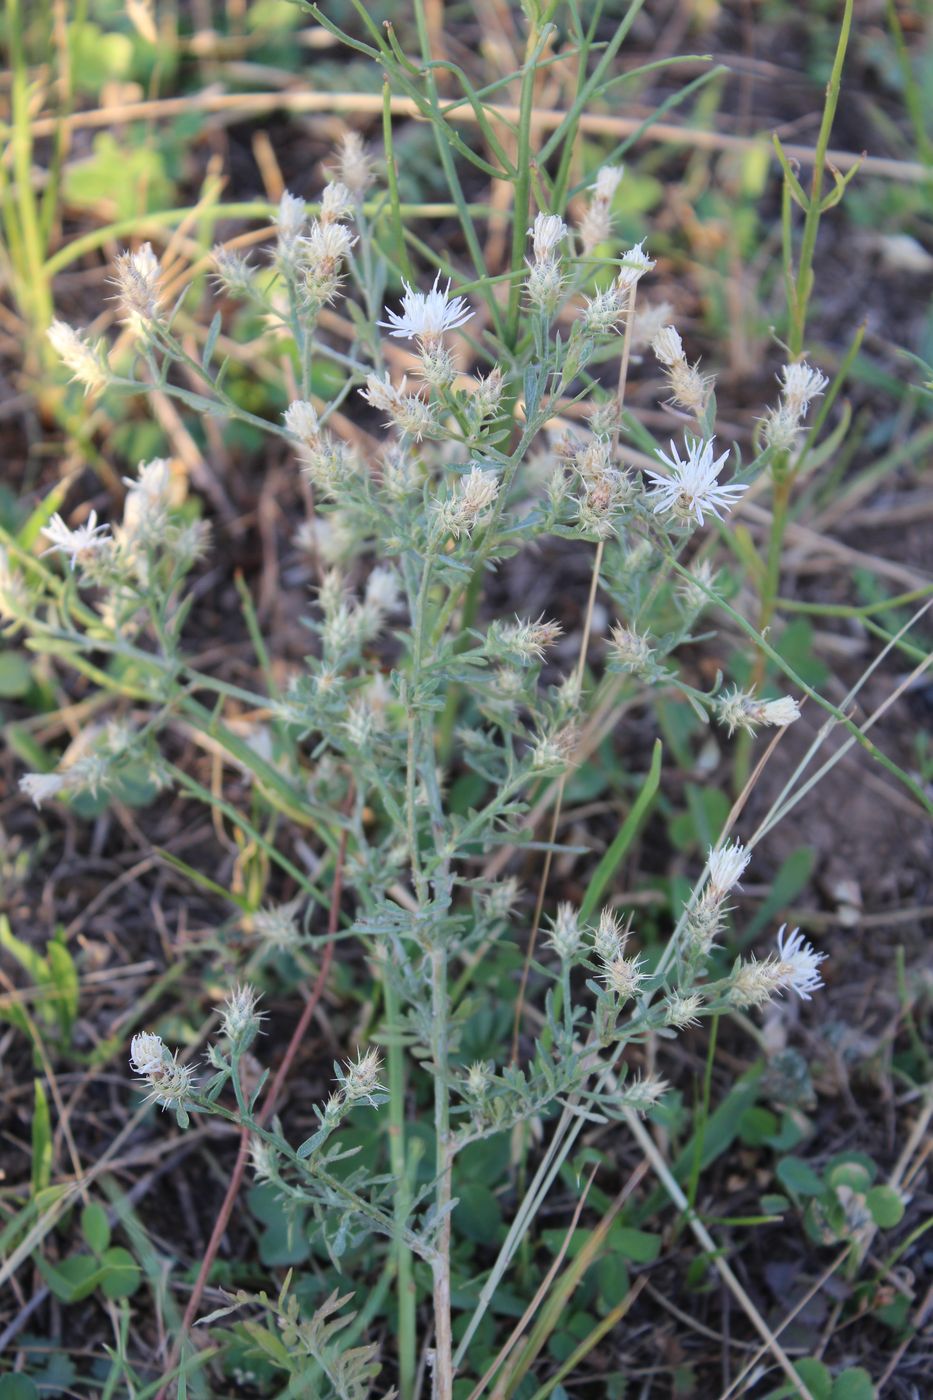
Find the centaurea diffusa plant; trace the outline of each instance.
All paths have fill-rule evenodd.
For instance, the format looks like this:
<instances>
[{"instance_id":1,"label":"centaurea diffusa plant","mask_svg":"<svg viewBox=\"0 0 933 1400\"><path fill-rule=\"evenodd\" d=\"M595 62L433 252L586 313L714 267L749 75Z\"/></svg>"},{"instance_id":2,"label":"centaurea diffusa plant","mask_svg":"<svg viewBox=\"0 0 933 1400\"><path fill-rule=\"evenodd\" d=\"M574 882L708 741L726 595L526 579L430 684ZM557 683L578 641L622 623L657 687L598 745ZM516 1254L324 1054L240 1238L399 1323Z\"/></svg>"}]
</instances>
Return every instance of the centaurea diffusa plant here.
<instances>
[{"instance_id":1,"label":"centaurea diffusa plant","mask_svg":"<svg viewBox=\"0 0 933 1400\"><path fill-rule=\"evenodd\" d=\"M51 518L43 532L50 560L8 557L3 578L4 619L132 702L133 720L115 741L106 730L92 734L85 754L21 781L36 803L112 788L129 763L202 802L219 800L173 763L163 736L177 717L251 778L255 806L312 832L322 866L341 870L346 936L359 940L381 986L386 1064L372 1044L347 1049L311 1135L296 1146L279 1120L260 1121L262 1090L244 1060L265 1057L255 990L238 986L221 1011L221 1034L195 1069L148 1031L134 1037L131 1063L155 1100L185 1123L192 1112L220 1116L247 1130L256 1172L295 1213L308 1207L336 1265L360 1242L381 1236L399 1282L399 1377L404 1397L412 1393L416 1288L431 1274L430 1364L438 1400L448 1400L489 1301L485 1289L468 1316L453 1288L457 1160L470 1144L561 1115L579 1126L650 1111L665 1093L662 1075L628 1069L642 1045L734 1008L753 1008L790 989L807 998L820 985L820 955L794 933L763 959L740 960L720 975L715 953L751 852L736 842L715 848L659 964L609 907L594 914L562 902L545 915L544 961L535 966L536 1032L484 1059L465 1060L470 978L484 952L510 939L524 943L550 899L542 879L537 913L481 861L495 848L526 841L530 802L575 769L588 716L622 687L633 697L657 688L730 733L795 722L798 700L691 683L697 617L718 602L716 572L698 552L730 519L781 443L804 434L806 410L826 384L797 358L782 370L781 405L763 418L761 453L744 465L730 445L716 456L713 381L688 362L675 326L657 327L652 341L685 432L667 451L624 437L626 389L642 284L657 267L643 240L626 252L612 245L611 205L626 179L613 161L591 175L586 211L576 224L541 168L536 212L529 183L516 177L517 241L504 317L491 278L479 276L467 292L447 270L404 278L396 257L397 207L368 202L372 164L351 141L313 211L289 192L281 196L271 254L259 265L219 248L214 260L221 303L199 360L191 356L184 299L169 305L161 264L149 244L120 255L115 274L120 317L132 332L141 372L112 367L105 347L56 322L51 343L87 391L162 392L196 413L241 420L273 436L307 481L317 526L330 524L347 546L320 578L309 622L311 653L272 694L235 686L197 668L186 647L190 573L207 544L202 530L181 515L165 463L144 463L130 479L121 519ZM580 648L564 676L551 667L562 627L546 617L488 617L479 605L486 575L555 536L594 561ZM220 327L238 306L287 357L294 396L278 422L251 413L228 389L215 353ZM267 839L264 853L300 890L289 900L259 899L242 920L259 968L320 952L323 888ZM376 1110L388 1129L391 1177L347 1162L340 1129L365 1109ZM435 1158L426 1182L412 1170L405 1082L421 1065L431 1101ZM598 590L614 612L602 679L593 678L589 645ZM333 345L326 317L348 297L358 334L350 350ZM362 453L344 421L356 414L388 434L374 460ZM262 743L249 744L230 721L238 704L266 717ZM463 811L447 793L455 767L475 780L476 803ZM343 377L339 391L322 398L313 369L323 359ZM511 1231L489 1272L493 1284L510 1270L517 1240ZM225 815L253 839L257 827L227 803ZM279 1315L300 1341L293 1297Z\"/></svg>"}]
</instances>

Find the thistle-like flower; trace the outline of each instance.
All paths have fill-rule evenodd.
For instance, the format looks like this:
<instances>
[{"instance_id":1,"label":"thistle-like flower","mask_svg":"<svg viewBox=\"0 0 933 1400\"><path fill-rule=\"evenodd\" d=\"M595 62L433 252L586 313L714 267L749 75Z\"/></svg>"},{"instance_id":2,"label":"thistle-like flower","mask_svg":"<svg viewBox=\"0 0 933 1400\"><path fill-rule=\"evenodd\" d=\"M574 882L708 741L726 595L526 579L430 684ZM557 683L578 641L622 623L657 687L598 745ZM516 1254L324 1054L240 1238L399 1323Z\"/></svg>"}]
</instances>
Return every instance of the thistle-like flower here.
<instances>
[{"instance_id":1,"label":"thistle-like flower","mask_svg":"<svg viewBox=\"0 0 933 1400\"><path fill-rule=\"evenodd\" d=\"M231 297L242 299L249 297L255 291L255 277L254 270L247 259L221 245L216 245L212 254L216 281L221 290Z\"/></svg>"},{"instance_id":2,"label":"thistle-like flower","mask_svg":"<svg viewBox=\"0 0 933 1400\"><path fill-rule=\"evenodd\" d=\"M742 691L736 686L730 691L724 693L716 703L717 718L726 727L730 738L738 727L753 736L759 726L785 727L800 718L799 703L791 697L786 696L771 700L759 700L752 691Z\"/></svg>"},{"instance_id":3,"label":"thistle-like flower","mask_svg":"<svg viewBox=\"0 0 933 1400\"><path fill-rule=\"evenodd\" d=\"M121 253L115 260L113 282L118 291L121 319L139 334L145 334L155 326L161 318L163 309L160 285L161 265L150 244L146 242L137 251Z\"/></svg>"},{"instance_id":4,"label":"thistle-like flower","mask_svg":"<svg viewBox=\"0 0 933 1400\"><path fill-rule=\"evenodd\" d=\"M48 338L53 349L68 369L72 371L73 379L84 386L86 394L100 390L109 382L110 374L105 347L101 341L91 343L85 335L61 320L54 319L48 331Z\"/></svg>"},{"instance_id":5,"label":"thistle-like flower","mask_svg":"<svg viewBox=\"0 0 933 1400\"><path fill-rule=\"evenodd\" d=\"M655 261L649 258L644 249L644 240L623 254L621 267L615 282L615 286L619 293L626 293L636 286L640 279L655 266Z\"/></svg>"},{"instance_id":6,"label":"thistle-like flower","mask_svg":"<svg viewBox=\"0 0 933 1400\"><path fill-rule=\"evenodd\" d=\"M823 986L822 977L818 970L820 963L826 960L828 954L817 952L802 936L798 928L785 937L786 923L780 927L777 937L777 956L780 972L783 979L782 986L794 991L803 999L810 1000L812 993Z\"/></svg>"},{"instance_id":7,"label":"thistle-like flower","mask_svg":"<svg viewBox=\"0 0 933 1400\"><path fill-rule=\"evenodd\" d=\"M246 1049L260 1030L265 1013L258 1012L256 1008L259 995L255 989L248 985L237 985L228 993L222 1008L218 1008L222 1016L222 1032L234 1048L241 1051Z\"/></svg>"},{"instance_id":8,"label":"thistle-like flower","mask_svg":"<svg viewBox=\"0 0 933 1400\"><path fill-rule=\"evenodd\" d=\"M187 1123L187 1108L191 1106L191 1094L194 1087L193 1066L179 1063L176 1052L172 1054L158 1035L150 1032L143 1032L134 1036L131 1043L130 1065L134 1073L148 1084L151 1090L147 1100L157 1102L161 1107L175 1109L183 1126Z\"/></svg>"},{"instance_id":9,"label":"thistle-like flower","mask_svg":"<svg viewBox=\"0 0 933 1400\"><path fill-rule=\"evenodd\" d=\"M387 372L383 379L370 374L364 388L359 390L361 397L377 410L388 413L391 419L385 426L395 426L400 432L418 442L435 431L437 427L437 421L431 405L416 394L407 394L407 377L403 377L398 387L392 385Z\"/></svg>"},{"instance_id":10,"label":"thistle-like flower","mask_svg":"<svg viewBox=\"0 0 933 1400\"><path fill-rule=\"evenodd\" d=\"M357 1103L366 1103L374 1107L377 1102L373 1095L386 1093L385 1087L378 1081L382 1063L377 1050L371 1049L364 1054L359 1052L356 1060L346 1062L341 1083L347 1099Z\"/></svg>"},{"instance_id":11,"label":"thistle-like flower","mask_svg":"<svg viewBox=\"0 0 933 1400\"><path fill-rule=\"evenodd\" d=\"M700 1024L698 1014L704 1005L702 996L696 992L683 992L676 990L668 995L663 1004L665 1015L665 1024L680 1029Z\"/></svg>"},{"instance_id":12,"label":"thistle-like flower","mask_svg":"<svg viewBox=\"0 0 933 1400\"><path fill-rule=\"evenodd\" d=\"M66 525L60 514L53 514L47 526L42 528L42 533L51 543L43 555L61 551L69 560L69 566L73 570L77 563L86 561L96 552L106 548L110 543L110 527L106 524L98 525L96 511L92 510L84 524L72 529Z\"/></svg>"},{"instance_id":13,"label":"thistle-like flower","mask_svg":"<svg viewBox=\"0 0 933 1400\"><path fill-rule=\"evenodd\" d=\"M276 225L278 230L277 251L279 258L287 263L295 256L298 240L303 233L307 223L307 213L304 201L285 190L281 197L276 218Z\"/></svg>"},{"instance_id":14,"label":"thistle-like flower","mask_svg":"<svg viewBox=\"0 0 933 1400\"><path fill-rule=\"evenodd\" d=\"M262 908L251 915L252 930L256 937L269 946L282 951L291 950L299 946L303 940L303 934L299 919L299 912L304 902L303 896L299 896L281 905Z\"/></svg>"},{"instance_id":15,"label":"thistle-like flower","mask_svg":"<svg viewBox=\"0 0 933 1400\"><path fill-rule=\"evenodd\" d=\"M463 325L474 315L466 300L461 296L450 297L450 279L444 289L440 288L439 272L429 293L416 292L406 281L401 314L386 308L388 320L376 323L387 330L392 337L418 340L424 345L436 343L442 335Z\"/></svg>"},{"instance_id":16,"label":"thistle-like flower","mask_svg":"<svg viewBox=\"0 0 933 1400\"><path fill-rule=\"evenodd\" d=\"M727 843L716 850L709 848L709 888L718 896L723 896L737 886L751 859L751 854L745 846L738 843Z\"/></svg>"},{"instance_id":17,"label":"thistle-like flower","mask_svg":"<svg viewBox=\"0 0 933 1400\"><path fill-rule=\"evenodd\" d=\"M533 225L526 231L533 240L533 250L535 262L541 264L553 259L568 232L567 226L559 215L542 212L537 214Z\"/></svg>"},{"instance_id":18,"label":"thistle-like flower","mask_svg":"<svg viewBox=\"0 0 933 1400\"><path fill-rule=\"evenodd\" d=\"M580 947L581 933L577 912L571 902L563 902L558 905L553 921L548 943L563 962L571 961Z\"/></svg>"},{"instance_id":19,"label":"thistle-like flower","mask_svg":"<svg viewBox=\"0 0 933 1400\"><path fill-rule=\"evenodd\" d=\"M358 200L362 196L372 180L372 161L366 152L362 139L356 131L348 131L343 137L337 152L336 172L342 182Z\"/></svg>"},{"instance_id":20,"label":"thistle-like flower","mask_svg":"<svg viewBox=\"0 0 933 1400\"><path fill-rule=\"evenodd\" d=\"M801 361L782 366L782 395L789 410L801 418L807 413L812 399L821 396L829 383L829 379L818 370Z\"/></svg>"},{"instance_id":21,"label":"thistle-like flower","mask_svg":"<svg viewBox=\"0 0 933 1400\"><path fill-rule=\"evenodd\" d=\"M657 1075L640 1076L624 1087L619 1096L623 1105L637 1112L647 1112L659 1102L669 1088L668 1081Z\"/></svg>"},{"instance_id":22,"label":"thistle-like flower","mask_svg":"<svg viewBox=\"0 0 933 1400\"><path fill-rule=\"evenodd\" d=\"M629 934L623 931L621 918L611 908L607 907L602 910L598 924L594 934L594 952L601 961L608 964L613 962L622 956Z\"/></svg>"},{"instance_id":23,"label":"thistle-like flower","mask_svg":"<svg viewBox=\"0 0 933 1400\"><path fill-rule=\"evenodd\" d=\"M655 649L651 644L647 634L641 634L633 628L627 628L620 622L612 627L610 649L613 657L623 669L646 681L658 678L660 669L655 659Z\"/></svg>"},{"instance_id":24,"label":"thistle-like flower","mask_svg":"<svg viewBox=\"0 0 933 1400\"><path fill-rule=\"evenodd\" d=\"M687 438L685 442L687 451L686 461L681 459L674 442L670 442L671 454L670 458L658 450L657 457L670 470L670 475L648 471L647 475L654 484L647 494L655 513L671 513L683 523L695 521L701 526L705 523L705 511L719 519L723 518L721 511L730 511L748 486L734 483L723 485L718 484L718 477L728 456L728 451L713 460L714 439L704 440Z\"/></svg>"},{"instance_id":25,"label":"thistle-like flower","mask_svg":"<svg viewBox=\"0 0 933 1400\"><path fill-rule=\"evenodd\" d=\"M644 959L619 956L604 965L602 978L608 990L622 1001L630 999L637 995L647 975L641 971Z\"/></svg>"},{"instance_id":26,"label":"thistle-like flower","mask_svg":"<svg viewBox=\"0 0 933 1400\"><path fill-rule=\"evenodd\" d=\"M46 773L32 772L22 775L19 780L19 787L34 803L37 809L41 807L43 803L55 796L66 787L67 781L64 775L54 771Z\"/></svg>"},{"instance_id":27,"label":"thistle-like flower","mask_svg":"<svg viewBox=\"0 0 933 1400\"><path fill-rule=\"evenodd\" d=\"M458 538L463 534L469 534L482 520L497 498L500 483L494 472L483 469L474 464L469 473L458 482L453 494L441 504L438 514L442 532Z\"/></svg>"}]
</instances>

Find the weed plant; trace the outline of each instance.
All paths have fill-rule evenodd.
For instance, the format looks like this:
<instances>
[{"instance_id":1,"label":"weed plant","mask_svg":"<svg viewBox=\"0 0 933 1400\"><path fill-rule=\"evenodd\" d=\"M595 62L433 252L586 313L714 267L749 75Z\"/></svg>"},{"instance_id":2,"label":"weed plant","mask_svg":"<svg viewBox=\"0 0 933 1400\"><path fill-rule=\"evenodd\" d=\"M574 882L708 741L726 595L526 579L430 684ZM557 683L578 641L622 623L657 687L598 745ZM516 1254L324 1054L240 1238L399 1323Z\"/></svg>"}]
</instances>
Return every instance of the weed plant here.
<instances>
[{"instance_id":1,"label":"weed plant","mask_svg":"<svg viewBox=\"0 0 933 1400\"><path fill-rule=\"evenodd\" d=\"M24 535L4 537L0 599L6 629L88 682L102 718L82 731L50 770L25 773L21 786L38 805L150 786L212 807L295 893L286 903L246 894L237 919L249 949L200 1064L142 1025L126 1049L147 1098L184 1127L211 1115L237 1127L252 1170L297 1233L311 1220L327 1285L309 1302L289 1285L238 1292L205 1321L243 1343L298 1396L553 1395L570 1367L548 1370L541 1356L599 1241L555 1264L535 1296L521 1292L530 1234L583 1129L618 1119L634 1132L687 1224L715 1248L695 1209L696 1173L683 1192L640 1120L663 1109L668 1043L688 1027L713 1022L706 1105L718 1017L752 1013L780 995L818 996L825 955L784 925L760 952L725 960L720 946L731 901L763 834L785 818L839 755L813 767L828 732L842 728L923 802L919 784L876 749L866 730L790 668L771 642L790 492L825 451L824 434L848 364L831 380L806 358L806 325L820 219L843 195L848 176L825 190L825 162L852 15L846 6L809 188L784 157L785 362L771 404L762 404L749 461L718 434L715 386L653 296L652 230L625 249L613 230L626 190L622 143L594 170L577 169L580 115L614 82L613 67L639 6L599 45L575 6L528 2L518 118L496 112L496 82L478 91L454 64L434 62L420 3L416 55L355 3L362 40L311 4L309 14L413 101L433 132L470 270L405 227L388 104L380 157L348 135L316 204L283 194L270 247L251 258L220 245L211 258L216 311L205 326L184 273L138 242L117 257L112 279L130 354L54 319L50 344L91 400L161 393L190 415L237 421L285 443L314 506L301 530L327 558L307 614L307 657L284 683L244 591L243 603L267 689L244 688L195 665L185 644L198 563L212 550L207 528L182 505L169 461L147 460L128 476L121 518L39 512ZM617 704L652 691L743 742L735 758L742 787L753 741L795 723L806 699L827 721L759 827L739 838L744 794L711 849L661 954L649 958L608 900L612 880L658 787L662 749L657 745L630 814L577 904L553 901L548 884L565 786ZM282 1075L267 1084L262 993L306 972L305 1031L334 951L350 943L361 950L382 1006L360 1043L348 1043L310 1137L296 1143L275 1111ZM556 537L592 562L577 656L550 662L562 629L548 617L498 615L488 601L488 582ZM492 1142L506 1144L522 1184L509 1224L481 1273L462 1246L469 1163ZM732 522L747 493L772 498L770 539L751 620L727 594L717 562L721 546L748 553ZM293 382L281 422L253 413L232 385L237 333L285 356ZM466 186L471 170L511 186L511 258L507 275L490 274ZM501 989L511 1015L473 1056L476 970L513 943L528 949L520 981ZM238 808L174 761L171 734L180 722L250 778L250 809ZM579 68L578 97L549 135L534 136L535 85L555 60L556 21ZM665 376L670 429L659 442L625 406L637 359ZM692 658L722 618L747 644L736 673L700 688ZM394 1290L394 1391L367 1323ZM158 1387L204 1388L195 1349L180 1339ZM442 74L459 84L484 141L470 145L438 92ZM524 892L502 867L515 848L541 852L538 889ZM598 598L613 614L605 665L597 674L588 655ZM303 868L283 850L283 825L299 827L315 859ZM387 1147L381 1159L359 1152L358 1124L374 1122ZM337 349L326 331L336 309L354 325L353 344ZM499 1306L506 1293L525 1324L505 1340ZM535 841L531 817L543 797L551 815L548 839ZM382 438L378 455L359 445L358 422ZM890 1198L873 1197L876 1224L898 1214ZM570 1359L576 1366L600 1340L590 1335ZM811 1393L776 1346L792 1386ZM339 388L318 393L324 364ZM470 774L467 803L450 785Z\"/></svg>"}]
</instances>

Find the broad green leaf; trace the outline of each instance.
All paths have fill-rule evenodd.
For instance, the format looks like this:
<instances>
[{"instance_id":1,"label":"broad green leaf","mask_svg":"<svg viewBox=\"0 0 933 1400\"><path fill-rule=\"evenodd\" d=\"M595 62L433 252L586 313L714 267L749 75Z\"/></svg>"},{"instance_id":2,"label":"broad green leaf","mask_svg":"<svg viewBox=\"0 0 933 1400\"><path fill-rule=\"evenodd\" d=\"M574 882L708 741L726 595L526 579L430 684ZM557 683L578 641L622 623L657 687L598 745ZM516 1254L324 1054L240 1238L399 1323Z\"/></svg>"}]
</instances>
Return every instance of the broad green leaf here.
<instances>
[{"instance_id":1,"label":"broad green leaf","mask_svg":"<svg viewBox=\"0 0 933 1400\"><path fill-rule=\"evenodd\" d=\"M869 1373L862 1367L851 1367L841 1372L834 1380L831 1391L831 1400L874 1400L876 1392Z\"/></svg>"},{"instance_id":2,"label":"broad green leaf","mask_svg":"<svg viewBox=\"0 0 933 1400\"><path fill-rule=\"evenodd\" d=\"M111 1233L106 1211L99 1202L91 1202L83 1208L81 1215L81 1229L85 1240L92 1252L97 1255L102 1255L109 1245Z\"/></svg>"},{"instance_id":3,"label":"broad green leaf","mask_svg":"<svg viewBox=\"0 0 933 1400\"><path fill-rule=\"evenodd\" d=\"M824 1193L825 1187L823 1180L804 1160L793 1155L788 1155L777 1163L776 1174L780 1182L796 1196L818 1196Z\"/></svg>"},{"instance_id":4,"label":"broad green leaf","mask_svg":"<svg viewBox=\"0 0 933 1400\"><path fill-rule=\"evenodd\" d=\"M894 1188L884 1185L873 1186L867 1193L866 1203L876 1225L882 1229L889 1229L899 1224L904 1215L904 1203L900 1195Z\"/></svg>"},{"instance_id":5,"label":"broad green leaf","mask_svg":"<svg viewBox=\"0 0 933 1400\"><path fill-rule=\"evenodd\" d=\"M32 684L32 673L28 660L20 651L7 651L0 655L0 698L17 698L27 694Z\"/></svg>"},{"instance_id":6,"label":"broad green leaf","mask_svg":"<svg viewBox=\"0 0 933 1400\"><path fill-rule=\"evenodd\" d=\"M102 1271L101 1290L106 1297L113 1300L131 1297L140 1286L142 1279L141 1269L127 1249L118 1246L106 1250L102 1260Z\"/></svg>"}]
</instances>

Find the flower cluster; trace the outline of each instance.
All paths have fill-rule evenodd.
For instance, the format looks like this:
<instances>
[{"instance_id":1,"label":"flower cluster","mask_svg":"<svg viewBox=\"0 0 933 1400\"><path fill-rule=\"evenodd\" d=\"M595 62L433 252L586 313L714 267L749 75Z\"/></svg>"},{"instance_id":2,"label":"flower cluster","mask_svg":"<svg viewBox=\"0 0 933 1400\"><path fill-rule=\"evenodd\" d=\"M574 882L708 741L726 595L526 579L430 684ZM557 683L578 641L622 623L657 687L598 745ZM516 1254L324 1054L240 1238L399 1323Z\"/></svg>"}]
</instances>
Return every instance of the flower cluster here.
<instances>
[{"instance_id":1,"label":"flower cluster","mask_svg":"<svg viewBox=\"0 0 933 1400\"><path fill-rule=\"evenodd\" d=\"M181 1126L186 1126L195 1084L193 1066L178 1061L178 1052L170 1052L159 1035L151 1032L135 1034L131 1043L130 1064L133 1072L147 1084L150 1090L147 1098L163 1108L170 1108L175 1112Z\"/></svg>"},{"instance_id":2,"label":"flower cluster","mask_svg":"<svg viewBox=\"0 0 933 1400\"><path fill-rule=\"evenodd\" d=\"M788 696L770 700L759 700L752 691L744 691L736 686L721 696L716 703L717 716L731 737L737 728L753 736L759 726L786 727L800 718L800 709L797 701Z\"/></svg>"},{"instance_id":3,"label":"flower cluster","mask_svg":"<svg viewBox=\"0 0 933 1400\"><path fill-rule=\"evenodd\" d=\"M674 325L663 325L651 339L651 346L656 358L663 367L670 388L672 404L687 411L698 421L703 421L712 387L712 378L700 374L697 364L690 365L684 352L681 338Z\"/></svg>"},{"instance_id":4,"label":"flower cluster","mask_svg":"<svg viewBox=\"0 0 933 1400\"><path fill-rule=\"evenodd\" d=\"M781 395L778 405L770 409L764 420L763 432L766 443L775 451L790 452L795 449L803 420L807 414L812 400L823 395L829 382L826 376L803 361L797 361L783 366L781 372Z\"/></svg>"}]
</instances>

